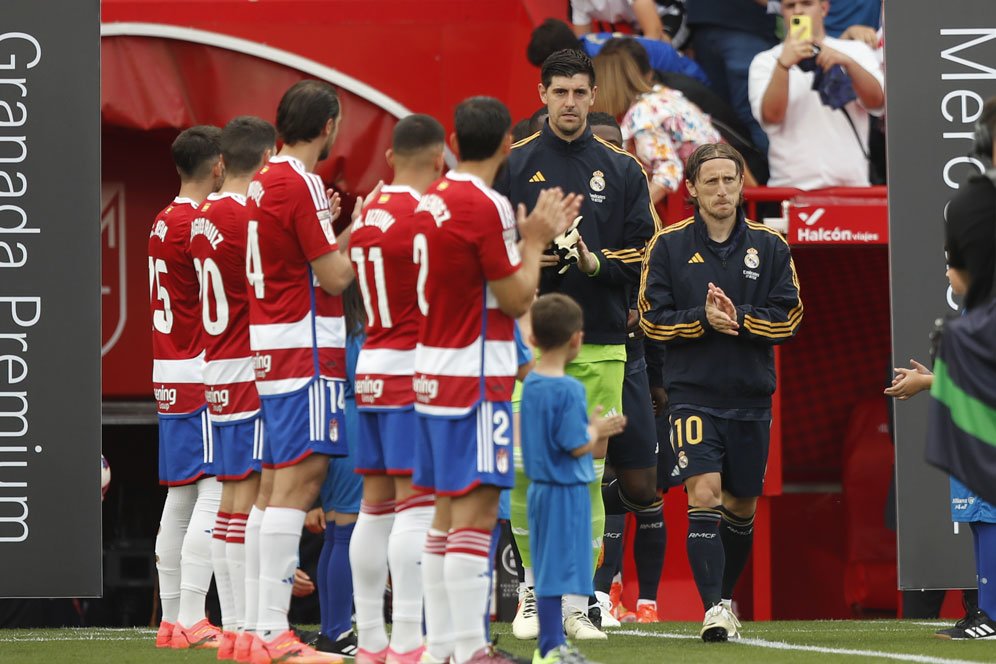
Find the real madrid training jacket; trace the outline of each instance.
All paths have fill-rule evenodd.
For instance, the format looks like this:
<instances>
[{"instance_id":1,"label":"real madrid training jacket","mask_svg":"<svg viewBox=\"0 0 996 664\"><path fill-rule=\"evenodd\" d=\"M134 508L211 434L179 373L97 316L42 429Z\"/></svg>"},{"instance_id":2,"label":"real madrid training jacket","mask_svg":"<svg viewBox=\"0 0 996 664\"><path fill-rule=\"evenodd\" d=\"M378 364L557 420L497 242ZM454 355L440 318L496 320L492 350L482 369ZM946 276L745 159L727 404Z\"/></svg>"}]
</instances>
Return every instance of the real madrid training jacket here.
<instances>
[{"instance_id":1,"label":"real madrid training jacket","mask_svg":"<svg viewBox=\"0 0 996 664\"><path fill-rule=\"evenodd\" d=\"M671 403L720 408L769 408L776 381L772 346L790 339L797 331L803 315L798 280L787 242L775 231L744 218L741 212L727 245L719 245L709 239L704 221L697 215L659 231L648 244L638 300L642 327L650 341L665 345L663 356L663 379ZM719 285L737 308L738 337L715 332L706 320L705 305L709 282ZM648 351L648 364L652 362L660 353Z\"/></svg>"},{"instance_id":2,"label":"real madrid training jacket","mask_svg":"<svg viewBox=\"0 0 996 664\"><path fill-rule=\"evenodd\" d=\"M650 199L646 176L636 157L594 136L588 126L577 140L569 142L559 139L545 122L542 130L514 144L504 172L497 179L495 189L509 198L515 208L521 202L531 211L541 190L558 186L566 193L582 194L580 233L586 245L598 258L600 266L595 276L587 276L574 266L561 276L554 267L545 269L541 273L540 293L559 292L569 295L579 303L584 313L585 344L623 344L627 341L626 321L630 295L638 285L644 248L659 223Z\"/></svg>"}]
</instances>

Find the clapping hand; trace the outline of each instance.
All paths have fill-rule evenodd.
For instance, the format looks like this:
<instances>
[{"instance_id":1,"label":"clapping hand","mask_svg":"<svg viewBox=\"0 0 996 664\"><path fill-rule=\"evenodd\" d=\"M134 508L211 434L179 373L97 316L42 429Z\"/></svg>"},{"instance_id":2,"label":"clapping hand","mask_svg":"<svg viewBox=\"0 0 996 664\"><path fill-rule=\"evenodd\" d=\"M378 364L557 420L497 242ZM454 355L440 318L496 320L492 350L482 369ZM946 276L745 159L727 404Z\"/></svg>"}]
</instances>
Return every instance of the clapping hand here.
<instances>
[{"instance_id":1,"label":"clapping hand","mask_svg":"<svg viewBox=\"0 0 996 664\"><path fill-rule=\"evenodd\" d=\"M710 282L706 298L705 310L707 321L712 328L718 332L732 336L739 336L739 327L737 312L735 306L722 289Z\"/></svg>"}]
</instances>

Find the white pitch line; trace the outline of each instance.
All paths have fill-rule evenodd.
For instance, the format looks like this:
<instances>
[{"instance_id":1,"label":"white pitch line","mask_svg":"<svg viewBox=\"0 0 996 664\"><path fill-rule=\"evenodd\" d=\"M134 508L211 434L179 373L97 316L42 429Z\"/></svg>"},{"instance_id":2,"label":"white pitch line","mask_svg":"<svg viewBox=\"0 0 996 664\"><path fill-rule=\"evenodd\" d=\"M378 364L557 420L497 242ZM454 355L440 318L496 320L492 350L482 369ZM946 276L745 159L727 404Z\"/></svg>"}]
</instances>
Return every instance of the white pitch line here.
<instances>
[{"instance_id":1,"label":"white pitch line","mask_svg":"<svg viewBox=\"0 0 996 664\"><path fill-rule=\"evenodd\" d=\"M736 639L729 643L780 650L784 650L814 652L826 654L883 658L898 661L914 662L920 664L978 664L977 661L942 658L920 655L870 650L848 649L817 646L811 646L759 639ZM645 632L634 630L612 631L612 634L639 636L646 636L667 639L697 639L698 637L684 634Z\"/></svg>"}]
</instances>

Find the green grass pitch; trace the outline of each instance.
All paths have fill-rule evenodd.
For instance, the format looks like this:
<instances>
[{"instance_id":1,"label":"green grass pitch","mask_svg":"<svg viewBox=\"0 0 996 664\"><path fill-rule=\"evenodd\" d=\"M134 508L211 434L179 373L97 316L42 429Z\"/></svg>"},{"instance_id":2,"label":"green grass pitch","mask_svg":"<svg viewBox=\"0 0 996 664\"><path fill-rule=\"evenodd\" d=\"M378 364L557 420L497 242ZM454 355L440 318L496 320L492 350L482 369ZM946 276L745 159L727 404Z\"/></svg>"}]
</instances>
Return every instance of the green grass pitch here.
<instances>
[{"instance_id":1,"label":"green grass pitch","mask_svg":"<svg viewBox=\"0 0 996 664\"><path fill-rule=\"evenodd\" d=\"M972 642L953 642L933 638L933 632L946 624L933 622L883 621L815 621L744 623L744 640L722 644L704 644L697 637L699 625L688 623L666 623L655 625L629 625L610 631L609 641L580 643L581 650L592 660L606 664L649 664L673 662L737 664L741 662L761 662L768 664L818 662L916 662L924 664L942 664L966 662L996 662L996 640ZM94 629L0 630L0 662L7 664L49 664L53 662L72 662L76 664L161 663L204 663L216 661L214 651L175 651L154 649L154 631L146 629ZM507 624L497 624L492 632L499 637L499 646L523 657L530 655L535 642L521 642L514 639Z\"/></svg>"}]
</instances>

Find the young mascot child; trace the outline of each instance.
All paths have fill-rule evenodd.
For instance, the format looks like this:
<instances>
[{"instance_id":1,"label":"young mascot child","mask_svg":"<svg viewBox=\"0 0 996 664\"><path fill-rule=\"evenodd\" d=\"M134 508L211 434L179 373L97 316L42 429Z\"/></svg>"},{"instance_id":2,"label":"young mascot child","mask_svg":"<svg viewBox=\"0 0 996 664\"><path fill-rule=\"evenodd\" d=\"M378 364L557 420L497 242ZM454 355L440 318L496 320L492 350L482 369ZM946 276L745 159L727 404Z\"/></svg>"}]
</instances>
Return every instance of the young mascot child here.
<instances>
[{"instance_id":1,"label":"young mascot child","mask_svg":"<svg viewBox=\"0 0 996 664\"><path fill-rule=\"evenodd\" d=\"M535 368L525 379L522 390L521 413L522 445L525 471L531 482L527 496L527 507L535 576L535 589L540 627L538 647L534 654L533 664L550 664L556 662L584 663L589 661L566 643L563 630L561 604L563 595L580 595L586 597L592 593L592 537L588 483L594 480L593 451L604 451L608 438L621 432L625 425L625 416L617 415L602 418L600 408L588 419L585 390L580 382L565 374L565 365L577 356L582 343L582 310L574 300L562 294L548 294L537 299L531 309L532 330L530 341L540 352Z\"/></svg>"}]
</instances>

